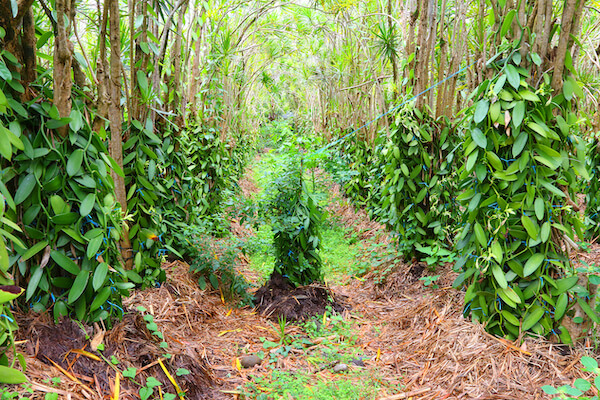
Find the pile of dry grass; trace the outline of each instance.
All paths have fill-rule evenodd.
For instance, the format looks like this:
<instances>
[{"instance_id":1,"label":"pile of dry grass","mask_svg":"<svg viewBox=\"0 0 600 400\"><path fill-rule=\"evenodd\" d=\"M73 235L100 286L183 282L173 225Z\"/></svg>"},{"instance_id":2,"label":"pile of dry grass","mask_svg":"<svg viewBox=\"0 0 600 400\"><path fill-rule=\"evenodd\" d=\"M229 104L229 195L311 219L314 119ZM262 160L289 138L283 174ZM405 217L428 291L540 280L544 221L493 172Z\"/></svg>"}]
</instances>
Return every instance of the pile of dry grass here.
<instances>
[{"instance_id":1,"label":"pile of dry grass","mask_svg":"<svg viewBox=\"0 0 600 400\"><path fill-rule=\"evenodd\" d=\"M574 348L554 344L542 338L525 338L522 343L513 343L486 333L483 326L464 319L462 314L463 294L449 287L434 289L424 288L422 282L407 279L404 287L393 296L372 283L355 283L350 287L337 288L349 296L354 310L364 316L359 319L365 353L373 355L371 360L384 367L390 379L395 376L405 387L405 391L413 394L412 399L535 399L548 398L541 389L544 384L559 386L573 381L577 377L589 378L575 366L582 355L590 352L581 345ZM393 280L394 287L398 289L400 279Z\"/></svg>"}]
</instances>

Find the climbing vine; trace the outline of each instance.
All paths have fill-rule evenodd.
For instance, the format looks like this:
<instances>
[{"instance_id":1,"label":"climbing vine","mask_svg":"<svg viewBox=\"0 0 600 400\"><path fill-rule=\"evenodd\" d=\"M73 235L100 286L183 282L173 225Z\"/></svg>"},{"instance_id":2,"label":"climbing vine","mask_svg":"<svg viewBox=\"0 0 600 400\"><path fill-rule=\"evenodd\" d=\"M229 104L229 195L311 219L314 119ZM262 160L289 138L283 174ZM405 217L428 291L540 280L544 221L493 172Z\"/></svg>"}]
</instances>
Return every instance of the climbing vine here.
<instances>
[{"instance_id":1,"label":"climbing vine","mask_svg":"<svg viewBox=\"0 0 600 400\"><path fill-rule=\"evenodd\" d=\"M462 233L457 237L457 248L462 255L456 266L461 272L454 284L457 288L466 285L464 314L486 323L486 330L515 339L524 331L544 335L558 335L563 342L570 342L569 332L560 324L574 302L578 303L592 320L598 318L587 303L570 291L579 280L568 259L567 251L574 243L575 235L583 237L584 226L577 213L573 190L578 175L586 176L584 143L577 134L577 118L571 107L570 100L581 93L571 77L562 92L552 97L548 76L537 90L527 83L528 71L520 66L522 60L519 52L512 52L494 79L485 81L479 86L463 146L464 165L461 170L461 193L458 198L465 210Z\"/></svg>"}]
</instances>

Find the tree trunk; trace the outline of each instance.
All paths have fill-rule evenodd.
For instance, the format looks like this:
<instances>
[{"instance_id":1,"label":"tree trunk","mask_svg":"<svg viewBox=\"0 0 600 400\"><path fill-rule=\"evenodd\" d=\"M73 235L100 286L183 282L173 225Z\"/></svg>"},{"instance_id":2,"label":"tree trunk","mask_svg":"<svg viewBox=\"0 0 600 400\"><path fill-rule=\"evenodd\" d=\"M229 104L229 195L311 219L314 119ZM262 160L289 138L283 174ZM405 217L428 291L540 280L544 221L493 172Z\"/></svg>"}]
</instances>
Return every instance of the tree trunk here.
<instances>
[{"instance_id":1,"label":"tree trunk","mask_svg":"<svg viewBox=\"0 0 600 400\"><path fill-rule=\"evenodd\" d=\"M554 71L551 85L557 94L562 90L563 80L563 75L565 67L566 54L572 46L571 35L575 35L576 22L579 18L577 14L581 14L585 0L566 0L561 20L561 31L557 47L556 58L554 62Z\"/></svg>"},{"instance_id":2,"label":"tree trunk","mask_svg":"<svg viewBox=\"0 0 600 400\"><path fill-rule=\"evenodd\" d=\"M108 117L109 98L108 89L108 81L107 77L108 69L108 65L106 55L106 41L108 18L109 0L106 0L102 12L102 17L100 21L99 33L97 68L97 72L96 76L98 81L98 85L96 113L93 123L93 131L100 133L103 129L104 131L105 123Z\"/></svg>"},{"instance_id":3,"label":"tree trunk","mask_svg":"<svg viewBox=\"0 0 600 400\"><path fill-rule=\"evenodd\" d=\"M14 18L11 4L11 0L0 0L0 28L3 28L5 32L4 38L0 40L0 49L4 49L14 55L22 66L19 69L10 63L6 66L13 72L17 72L21 74L21 83L27 90L31 91L30 83L35 80L36 74L35 46L36 42L34 22L31 7L34 0L22 0L17 3L17 14ZM26 92L23 94L15 92L13 95L22 100L28 100L36 96L35 94Z\"/></svg>"},{"instance_id":4,"label":"tree trunk","mask_svg":"<svg viewBox=\"0 0 600 400\"><path fill-rule=\"evenodd\" d=\"M72 8L71 0L56 0L55 3L57 19L57 34L54 45L54 62L53 69L54 91L54 104L57 108L61 118L69 117L71 110L71 91L73 83L71 76L73 45L69 38L70 34L70 28L73 23L71 6ZM57 129L60 136L66 137L68 133L68 124Z\"/></svg>"},{"instance_id":5,"label":"tree trunk","mask_svg":"<svg viewBox=\"0 0 600 400\"><path fill-rule=\"evenodd\" d=\"M110 125L110 132L109 151L110 155L121 168L123 168L122 139L122 121L121 98L121 52L120 25L119 4L118 0L107 0L109 7L109 15L110 29L109 33L111 54L110 61L110 78L109 85L110 99L108 113L108 117ZM112 174L115 187L115 192L116 200L119 204L123 213L126 214L128 210L124 177L119 175L113 169ZM131 253L131 245L128 236L128 229L125 229L120 241L121 249L121 254L126 263L126 267L130 268L132 264Z\"/></svg>"},{"instance_id":6,"label":"tree trunk","mask_svg":"<svg viewBox=\"0 0 600 400\"><path fill-rule=\"evenodd\" d=\"M190 108L190 112L195 119L197 112L197 103L198 81L200 78L200 59L202 55L202 41L204 38L205 23L198 26L199 31L198 36L198 40L196 40L194 45L195 51L193 63L190 75L189 90L188 99L191 103ZM204 12L201 10L201 14Z\"/></svg>"}]
</instances>

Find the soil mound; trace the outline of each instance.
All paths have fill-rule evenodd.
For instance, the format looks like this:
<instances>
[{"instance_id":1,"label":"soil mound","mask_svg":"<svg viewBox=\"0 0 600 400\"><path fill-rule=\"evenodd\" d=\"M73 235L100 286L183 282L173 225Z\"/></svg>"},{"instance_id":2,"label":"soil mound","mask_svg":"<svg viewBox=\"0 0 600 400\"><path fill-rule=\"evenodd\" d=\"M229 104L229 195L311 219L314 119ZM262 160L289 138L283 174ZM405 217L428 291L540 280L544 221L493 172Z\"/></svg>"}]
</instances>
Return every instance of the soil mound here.
<instances>
[{"instance_id":1,"label":"soil mound","mask_svg":"<svg viewBox=\"0 0 600 400\"><path fill-rule=\"evenodd\" d=\"M177 377L177 382L186 393L186 398L195 399L212 398L210 388L214 383L210 368L202 357L190 351L173 352L171 359L165 359L166 350L159 347L159 339L148 330L141 314L135 311L129 311L113 329L107 332L103 341L105 348L102 353L106 359L111 359L118 363L118 369L123 370L130 367L138 369L136 380L145 382L148 377L152 376L165 383L165 390L175 393L175 388L168 386L169 379L162 370L157 360L161 359L173 377L179 368L187 369L191 373ZM66 319L59 323L32 321L28 328L29 345L28 353L43 363L52 366L58 367L80 380L82 390L89 396L101 396L114 390L115 370L97 356L89 347L89 339L93 334L94 329L76 323L71 320ZM134 396L140 388L124 378L121 382L121 393Z\"/></svg>"},{"instance_id":2,"label":"soil mound","mask_svg":"<svg viewBox=\"0 0 600 400\"><path fill-rule=\"evenodd\" d=\"M315 315L322 314L326 311L329 305L335 311L340 313L349 308L343 297L345 296L335 295L328 287L317 284L312 284L307 286L295 287L287 278L274 271L268 282L263 286L257 290L254 299L258 312L266 317L275 319L284 318L288 321L303 321Z\"/></svg>"}]
</instances>

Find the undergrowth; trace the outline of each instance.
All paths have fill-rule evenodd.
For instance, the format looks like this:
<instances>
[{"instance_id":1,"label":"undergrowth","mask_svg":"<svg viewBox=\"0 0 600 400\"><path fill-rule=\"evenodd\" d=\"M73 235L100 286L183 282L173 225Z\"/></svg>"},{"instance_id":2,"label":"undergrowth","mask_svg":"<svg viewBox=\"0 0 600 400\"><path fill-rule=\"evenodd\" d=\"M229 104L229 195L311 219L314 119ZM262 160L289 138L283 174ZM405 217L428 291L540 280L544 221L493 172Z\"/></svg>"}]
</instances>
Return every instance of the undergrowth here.
<instances>
[{"instance_id":1,"label":"undergrowth","mask_svg":"<svg viewBox=\"0 0 600 400\"><path fill-rule=\"evenodd\" d=\"M389 392L398 392L402 388L395 382L385 381L377 369L354 366L353 361L361 362L372 355L364 354L358 343L358 323L343 317L329 310L323 315L315 317L303 324L301 332L288 337L286 342L280 343L264 340L265 351L258 355L268 359L265 364L270 373L263 376L250 375L251 381L238 389L244 399L269 399L290 396L295 399L334 399L338 400L351 399L376 399L381 390ZM341 363L351 366L342 372L318 373L327 370L333 370L334 366ZM299 367L292 370L285 370L279 366L293 362ZM284 364L281 360L287 360Z\"/></svg>"}]
</instances>

